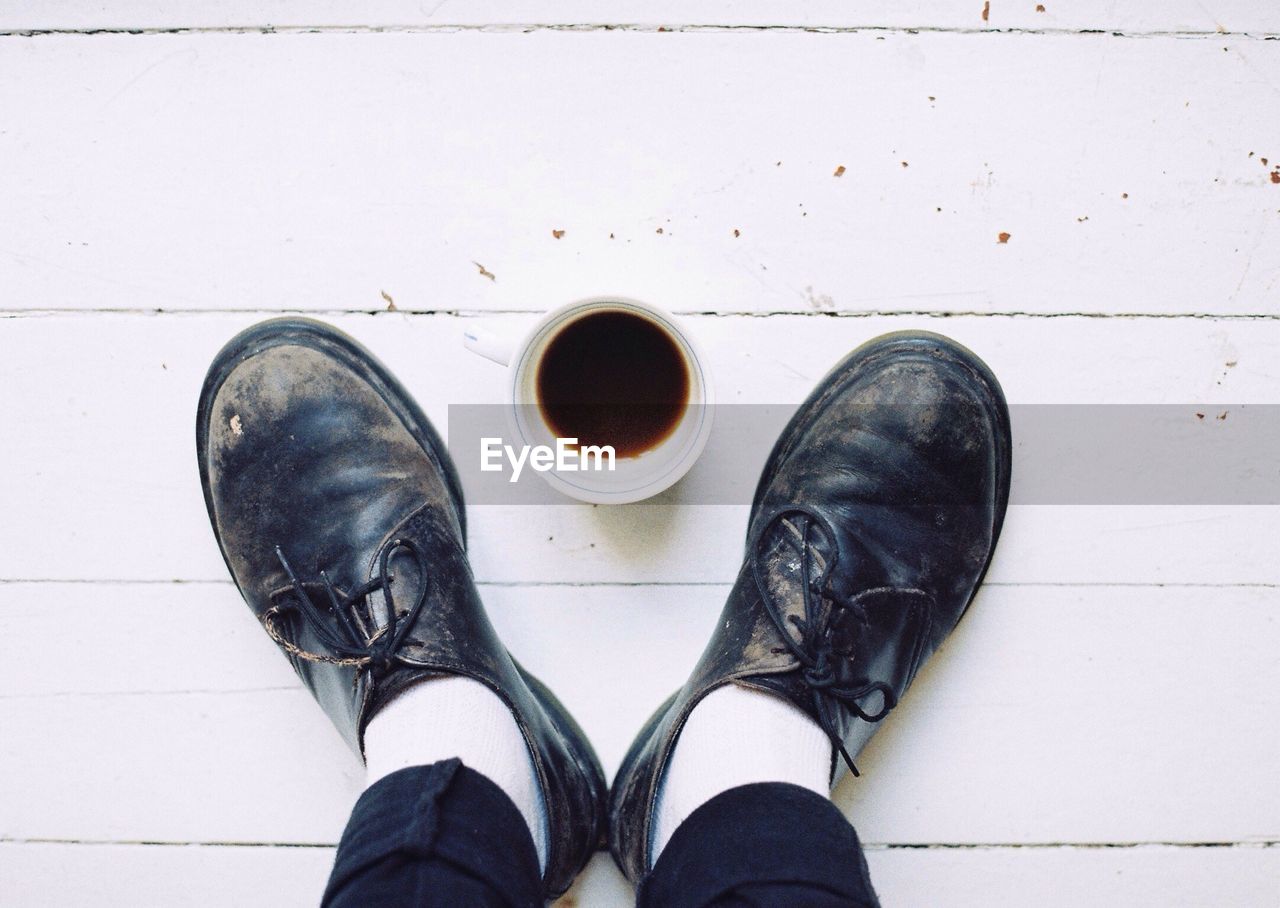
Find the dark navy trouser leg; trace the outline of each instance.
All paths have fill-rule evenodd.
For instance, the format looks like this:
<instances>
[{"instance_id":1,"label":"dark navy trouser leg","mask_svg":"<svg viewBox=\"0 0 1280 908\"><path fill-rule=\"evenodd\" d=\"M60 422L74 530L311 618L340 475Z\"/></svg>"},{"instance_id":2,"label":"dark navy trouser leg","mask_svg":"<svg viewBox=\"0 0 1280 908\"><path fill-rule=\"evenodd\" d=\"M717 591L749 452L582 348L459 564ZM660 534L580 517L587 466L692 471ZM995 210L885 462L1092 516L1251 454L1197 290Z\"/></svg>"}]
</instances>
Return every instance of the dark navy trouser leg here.
<instances>
[{"instance_id":1,"label":"dark navy trouser leg","mask_svg":"<svg viewBox=\"0 0 1280 908\"><path fill-rule=\"evenodd\" d=\"M532 836L514 803L494 782L454 760L400 770L372 785L358 800L339 844L334 867L322 903L325 908L408 908L472 906L476 908L523 908L543 905L540 867Z\"/></svg>"},{"instance_id":2,"label":"dark navy trouser leg","mask_svg":"<svg viewBox=\"0 0 1280 908\"><path fill-rule=\"evenodd\" d=\"M639 908L878 908L879 904L870 882L866 862L855 830L829 800L799 786L781 783L761 783L730 789L701 806L677 829L637 892Z\"/></svg>"}]
</instances>

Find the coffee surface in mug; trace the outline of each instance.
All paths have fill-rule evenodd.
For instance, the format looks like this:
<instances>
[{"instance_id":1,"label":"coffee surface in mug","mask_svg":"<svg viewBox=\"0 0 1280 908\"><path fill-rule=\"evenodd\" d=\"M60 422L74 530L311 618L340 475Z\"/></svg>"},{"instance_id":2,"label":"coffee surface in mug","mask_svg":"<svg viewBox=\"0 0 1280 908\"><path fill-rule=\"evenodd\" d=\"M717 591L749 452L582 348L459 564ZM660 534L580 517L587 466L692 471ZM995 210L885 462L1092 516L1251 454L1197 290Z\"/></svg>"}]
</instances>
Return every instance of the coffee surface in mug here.
<instances>
[{"instance_id":1,"label":"coffee surface in mug","mask_svg":"<svg viewBox=\"0 0 1280 908\"><path fill-rule=\"evenodd\" d=\"M657 323L627 311L606 309L581 316L559 329L544 349L536 376L537 399L544 419L557 438L577 438L580 445L612 445L618 458L637 456L662 444L681 421L687 404L690 383L689 366L676 341Z\"/></svg>"}]
</instances>

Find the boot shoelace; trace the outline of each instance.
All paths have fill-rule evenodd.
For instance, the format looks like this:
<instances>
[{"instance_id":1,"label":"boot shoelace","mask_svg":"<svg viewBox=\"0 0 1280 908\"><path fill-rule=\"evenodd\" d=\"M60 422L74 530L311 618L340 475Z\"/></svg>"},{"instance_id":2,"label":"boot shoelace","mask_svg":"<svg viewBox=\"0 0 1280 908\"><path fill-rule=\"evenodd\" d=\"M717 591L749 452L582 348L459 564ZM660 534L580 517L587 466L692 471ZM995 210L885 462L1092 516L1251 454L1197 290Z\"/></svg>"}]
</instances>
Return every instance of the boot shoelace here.
<instances>
[{"instance_id":1,"label":"boot shoelace","mask_svg":"<svg viewBox=\"0 0 1280 908\"><path fill-rule=\"evenodd\" d=\"M263 613L261 620L271 638L286 651L302 660L354 667L385 673L396 663L398 650L424 607L428 591L426 558L416 544L406 539L395 539L381 551L377 576L345 593L339 592L325 571L320 572L321 584L302 582L278 545L274 551L290 581L289 585L271 593L272 606ZM391 556L402 549L415 556L420 570L420 591L412 607L405 613L397 611L392 592L393 576L389 570ZM318 653L305 650L286 638L276 623L280 615L299 614L327 652ZM367 597L377 590L382 590L387 621L379 627ZM324 592L336 622L329 619L311 597L311 591L318 588Z\"/></svg>"},{"instance_id":2,"label":"boot shoelace","mask_svg":"<svg viewBox=\"0 0 1280 908\"><path fill-rule=\"evenodd\" d=\"M842 706L865 722L879 722L896 706L897 697L889 683L869 680L849 682L855 668L853 654L858 639L869 621L864 605L868 600L885 596L921 597L928 601L932 598L922 589L887 586L866 589L845 598L834 595L829 582L839 557L837 536L826 519L806 509L793 507L776 515L757 538L753 568L754 579L765 606L787 647L773 650L778 653L788 651L799 661L801 676L811 693L818 723L855 777L860 774L840 735L836 711ZM791 614L784 623L781 611L773 603L761 564L771 528L788 521L798 533L804 616ZM811 531L816 526L829 542L830 553L816 578L810 575L811 559L824 560L811 546ZM866 712L858 701L878 691L882 697L882 707L873 714ZM792 624L801 639L797 640L785 624ZM818 608L825 600L831 607L825 610Z\"/></svg>"}]
</instances>

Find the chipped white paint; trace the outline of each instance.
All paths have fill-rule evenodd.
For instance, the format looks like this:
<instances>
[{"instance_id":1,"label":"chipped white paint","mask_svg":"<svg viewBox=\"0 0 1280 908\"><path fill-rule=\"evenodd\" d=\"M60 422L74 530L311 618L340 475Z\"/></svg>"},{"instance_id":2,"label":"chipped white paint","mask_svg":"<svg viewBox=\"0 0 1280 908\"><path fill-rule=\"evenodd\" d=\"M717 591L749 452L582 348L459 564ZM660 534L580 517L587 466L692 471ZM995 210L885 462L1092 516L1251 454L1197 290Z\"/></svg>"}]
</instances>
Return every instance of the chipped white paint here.
<instances>
[{"instance_id":1,"label":"chipped white paint","mask_svg":"<svg viewBox=\"0 0 1280 908\"><path fill-rule=\"evenodd\" d=\"M989 360L1013 402L1280 403L1280 49L1280 6L1263 3L990 2L934 3L616 2L233 2L203 5L137 0L129 3L0 4L0 812L0 903L135 904L140 886L164 904L314 905L343 819L361 784L360 769L236 596L208 531L192 455L194 403L208 359L233 332L280 308L323 312L380 354L442 426L450 403L498 401L501 375L461 349L462 312L517 321L550 304L602 292L628 292L684 313L707 350L723 401L796 402L847 349L884 330L924 326L953 335ZM874 881L887 905L1269 904L1278 872L1277 509L1257 507L1022 507L1012 508L987 591L862 760L868 775L836 793L867 842ZM581 718L612 771L639 723L695 660L741 555L743 507L472 508L471 553L499 631ZM598 858L573 892L579 905L624 906L629 892L607 860ZM38 641L48 637L75 654L46 671Z\"/></svg>"},{"instance_id":2,"label":"chipped white paint","mask_svg":"<svg viewBox=\"0 0 1280 908\"><path fill-rule=\"evenodd\" d=\"M533 33L194 34L0 37L0 151L6 199L0 210L0 281L8 306L32 309L221 310L385 310L451 310L535 310L601 292L626 292L676 311L826 311L1224 314L1276 313L1280 254L1280 115L1280 43L1244 36L1192 39L1030 34L541 31Z\"/></svg>"}]
</instances>

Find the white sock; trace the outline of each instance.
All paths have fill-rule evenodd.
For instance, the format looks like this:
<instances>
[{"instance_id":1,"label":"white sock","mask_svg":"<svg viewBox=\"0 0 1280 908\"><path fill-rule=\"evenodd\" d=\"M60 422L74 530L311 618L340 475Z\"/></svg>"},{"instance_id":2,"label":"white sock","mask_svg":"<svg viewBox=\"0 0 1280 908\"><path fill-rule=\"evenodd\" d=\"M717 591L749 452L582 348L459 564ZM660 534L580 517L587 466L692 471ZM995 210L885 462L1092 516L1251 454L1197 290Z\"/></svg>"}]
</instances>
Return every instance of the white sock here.
<instances>
[{"instance_id":1,"label":"white sock","mask_svg":"<svg viewBox=\"0 0 1280 908\"><path fill-rule=\"evenodd\" d=\"M531 831L541 866L546 867L548 833L545 803L527 745L510 709L492 690L475 680L461 676L447 676L417 684L395 697L368 722L364 738L368 787L401 768L425 765L456 757L466 766L497 784L514 802Z\"/></svg>"},{"instance_id":2,"label":"white sock","mask_svg":"<svg viewBox=\"0 0 1280 908\"><path fill-rule=\"evenodd\" d=\"M784 782L802 786L825 797L829 796L833 749L825 733L807 714L780 697L730 684L712 692L694 708L682 730L661 782L651 833L651 855L655 861L679 825L698 807L728 789L759 782Z\"/></svg>"}]
</instances>

